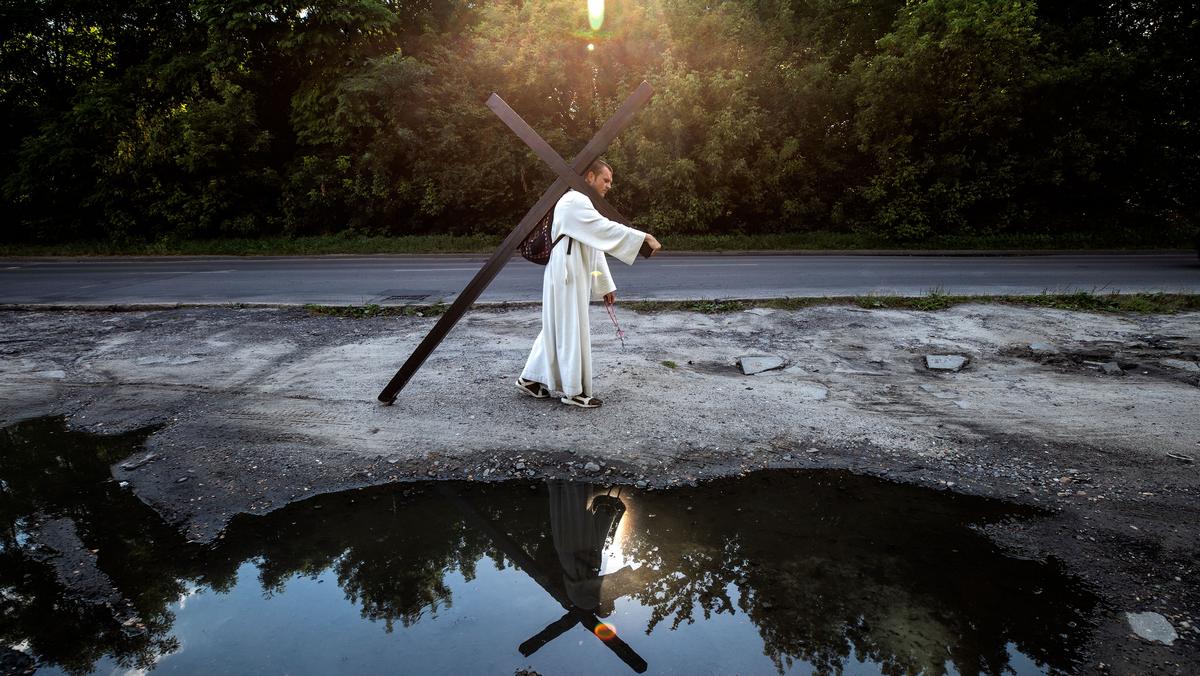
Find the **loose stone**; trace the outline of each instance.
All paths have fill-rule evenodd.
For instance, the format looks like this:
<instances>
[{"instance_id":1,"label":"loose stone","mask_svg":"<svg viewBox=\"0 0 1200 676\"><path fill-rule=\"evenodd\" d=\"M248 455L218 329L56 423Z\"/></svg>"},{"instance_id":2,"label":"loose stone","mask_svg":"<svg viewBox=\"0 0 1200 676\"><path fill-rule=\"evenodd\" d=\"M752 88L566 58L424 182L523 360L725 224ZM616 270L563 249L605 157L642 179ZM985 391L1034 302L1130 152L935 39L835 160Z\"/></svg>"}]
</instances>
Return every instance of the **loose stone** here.
<instances>
[{"instance_id":1,"label":"loose stone","mask_svg":"<svg viewBox=\"0 0 1200 676\"><path fill-rule=\"evenodd\" d=\"M1163 359L1160 363L1164 366L1176 369L1192 372L1200 372L1200 363L1178 359Z\"/></svg>"},{"instance_id":2,"label":"loose stone","mask_svg":"<svg viewBox=\"0 0 1200 676\"><path fill-rule=\"evenodd\" d=\"M1131 628L1136 635L1145 640L1170 645L1178 638L1178 634L1168 620L1160 614L1154 612L1132 613L1126 612L1126 616Z\"/></svg>"},{"instance_id":3,"label":"loose stone","mask_svg":"<svg viewBox=\"0 0 1200 676\"><path fill-rule=\"evenodd\" d=\"M925 359L926 367L931 370L951 371L954 372L960 371L968 362L968 358L961 355L925 355Z\"/></svg>"},{"instance_id":4,"label":"loose stone","mask_svg":"<svg viewBox=\"0 0 1200 676\"><path fill-rule=\"evenodd\" d=\"M154 453L150 453L136 461L132 461L124 463L121 466L124 470L129 471L136 469L160 457Z\"/></svg>"},{"instance_id":5,"label":"loose stone","mask_svg":"<svg viewBox=\"0 0 1200 676\"><path fill-rule=\"evenodd\" d=\"M738 364L744 375L752 375L763 372L780 368L784 365L784 360L779 357L767 355L759 356L744 356L738 359Z\"/></svg>"}]
</instances>

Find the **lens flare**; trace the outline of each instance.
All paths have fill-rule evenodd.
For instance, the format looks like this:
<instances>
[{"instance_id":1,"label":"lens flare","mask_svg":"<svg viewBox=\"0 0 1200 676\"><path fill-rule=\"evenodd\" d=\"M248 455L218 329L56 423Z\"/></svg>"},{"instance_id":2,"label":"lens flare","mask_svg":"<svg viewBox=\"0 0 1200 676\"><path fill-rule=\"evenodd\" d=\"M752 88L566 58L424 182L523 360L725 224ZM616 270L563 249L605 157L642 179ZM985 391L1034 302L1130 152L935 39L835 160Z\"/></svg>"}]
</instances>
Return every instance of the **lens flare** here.
<instances>
[{"instance_id":1,"label":"lens flare","mask_svg":"<svg viewBox=\"0 0 1200 676\"><path fill-rule=\"evenodd\" d=\"M595 50L595 46L592 42L587 45L587 50L589 51L593 51Z\"/></svg>"},{"instance_id":2,"label":"lens flare","mask_svg":"<svg viewBox=\"0 0 1200 676\"><path fill-rule=\"evenodd\" d=\"M588 8L588 15L590 26L593 31L599 30L603 24L605 11L605 5L604 0L588 0L587 4Z\"/></svg>"},{"instance_id":3,"label":"lens flare","mask_svg":"<svg viewBox=\"0 0 1200 676\"><path fill-rule=\"evenodd\" d=\"M594 633L600 640L607 641L613 639L617 634L614 626L601 622L594 627Z\"/></svg>"}]
</instances>

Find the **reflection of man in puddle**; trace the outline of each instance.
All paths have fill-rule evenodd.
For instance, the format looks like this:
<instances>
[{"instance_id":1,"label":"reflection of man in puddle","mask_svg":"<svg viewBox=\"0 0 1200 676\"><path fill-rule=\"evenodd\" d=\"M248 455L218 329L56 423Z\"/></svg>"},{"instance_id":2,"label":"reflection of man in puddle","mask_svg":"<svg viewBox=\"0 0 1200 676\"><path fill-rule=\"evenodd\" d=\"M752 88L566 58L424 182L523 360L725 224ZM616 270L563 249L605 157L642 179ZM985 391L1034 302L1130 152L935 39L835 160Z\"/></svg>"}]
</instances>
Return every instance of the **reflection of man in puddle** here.
<instances>
[{"instance_id":1,"label":"reflection of man in puddle","mask_svg":"<svg viewBox=\"0 0 1200 676\"><path fill-rule=\"evenodd\" d=\"M601 575L604 547L610 535L615 533L625 509L624 503L617 497L609 495L596 495L589 506L592 485L553 480L549 485L552 540L563 572L563 581L568 598L577 608L596 611L599 616L607 616L612 612L614 599L620 596L636 572L627 566L611 574Z\"/></svg>"},{"instance_id":2,"label":"reflection of man in puddle","mask_svg":"<svg viewBox=\"0 0 1200 676\"><path fill-rule=\"evenodd\" d=\"M596 619L612 613L615 599L637 590L637 571L627 565L612 574L600 575L604 560L603 553L610 534L615 532L626 507L618 497L598 494L590 503L592 485L560 481L549 481L551 531L554 553L543 550L548 558L540 566L517 548L513 552L526 560L527 571L567 610L564 615L518 646L521 655L529 656L576 625L582 625L637 673L646 672L647 663L607 625ZM562 572L562 587L557 585L552 572L546 569L556 557Z\"/></svg>"}]
</instances>

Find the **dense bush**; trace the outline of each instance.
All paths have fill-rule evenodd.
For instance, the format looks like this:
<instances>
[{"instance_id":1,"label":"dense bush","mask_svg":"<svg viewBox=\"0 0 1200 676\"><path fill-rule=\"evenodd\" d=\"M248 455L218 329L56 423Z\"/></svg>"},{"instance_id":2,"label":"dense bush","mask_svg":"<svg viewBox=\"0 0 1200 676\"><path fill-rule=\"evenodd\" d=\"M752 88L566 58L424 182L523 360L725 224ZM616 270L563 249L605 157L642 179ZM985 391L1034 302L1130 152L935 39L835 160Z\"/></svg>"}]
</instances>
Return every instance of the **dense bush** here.
<instances>
[{"instance_id":1,"label":"dense bush","mask_svg":"<svg viewBox=\"0 0 1200 676\"><path fill-rule=\"evenodd\" d=\"M643 78L657 88L652 102L607 153L617 172L612 200L645 227L666 235L855 230L906 242L957 235L1092 233L1134 241L1177 240L1197 225L1200 84L1190 46L1200 27L1200 11L1193 2L962 0L609 0L604 26L590 30L584 0L317 0L306 2L238 0L0 0L0 108L5 126L0 158L5 240L47 243L83 239L124 241L268 235L453 233L507 233L552 175L482 104L496 90L568 160Z\"/></svg>"}]
</instances>

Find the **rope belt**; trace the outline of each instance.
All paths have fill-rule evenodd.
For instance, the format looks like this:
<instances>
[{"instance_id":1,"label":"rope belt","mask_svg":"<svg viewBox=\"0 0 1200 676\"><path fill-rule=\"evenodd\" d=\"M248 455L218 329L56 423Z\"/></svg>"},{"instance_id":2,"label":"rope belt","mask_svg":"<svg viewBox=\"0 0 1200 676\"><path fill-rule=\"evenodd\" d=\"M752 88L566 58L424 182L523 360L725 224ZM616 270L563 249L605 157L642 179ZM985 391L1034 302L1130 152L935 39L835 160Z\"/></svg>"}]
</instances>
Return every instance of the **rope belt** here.
<instances>
[{"instance_id":1,"label":"rope belt","mask_svg":"<svg viewBox=\"0 0 1200 676\"><path fill-rule=\"evenodd\" d=\"M606 302L605 304L605 308L616 330L618 339L620 340L623 350L625 345L625 332L620 327L617 321L613 304Z\"/></svg>"}]
</instances>

